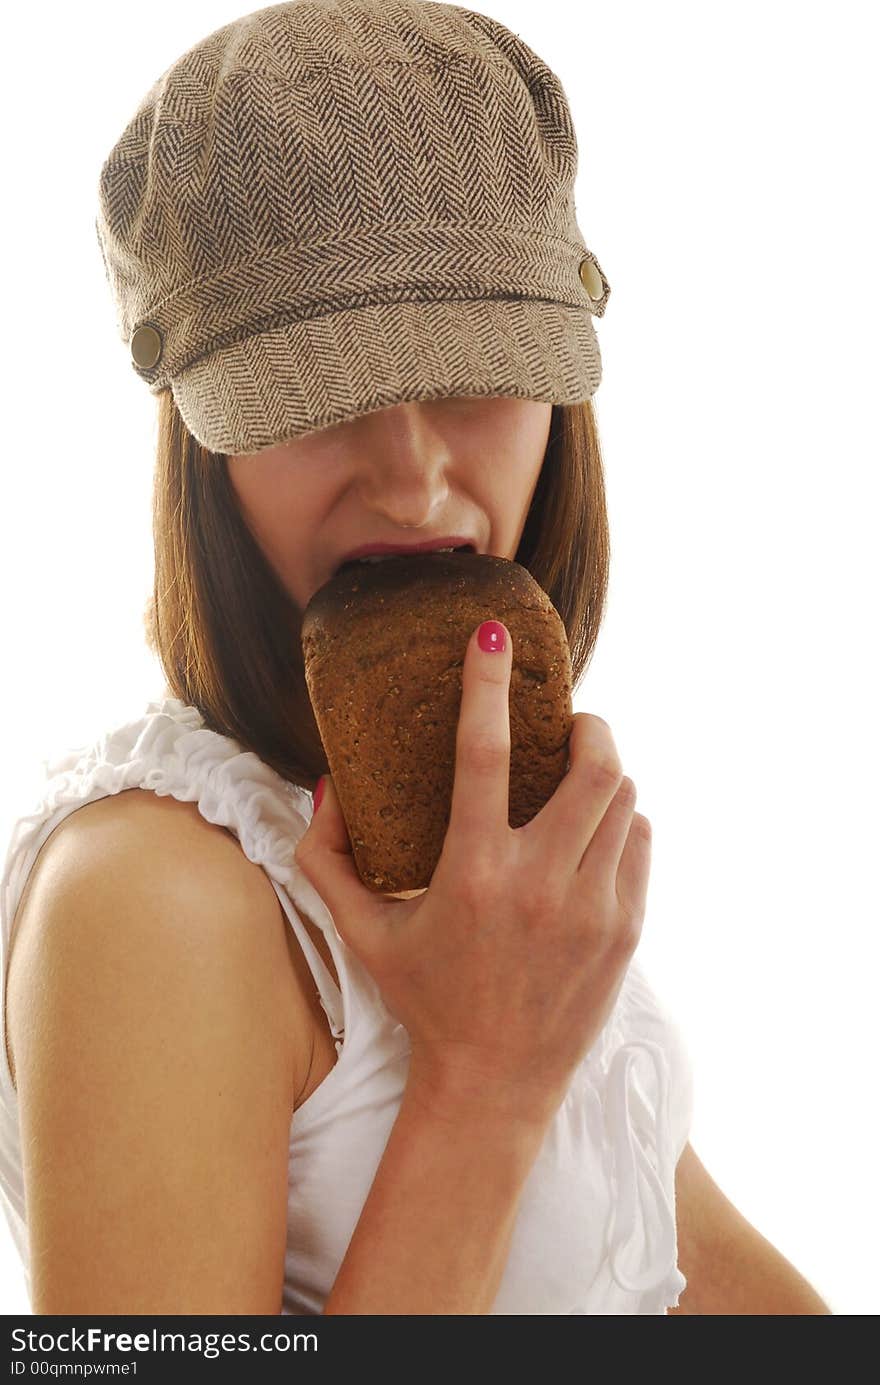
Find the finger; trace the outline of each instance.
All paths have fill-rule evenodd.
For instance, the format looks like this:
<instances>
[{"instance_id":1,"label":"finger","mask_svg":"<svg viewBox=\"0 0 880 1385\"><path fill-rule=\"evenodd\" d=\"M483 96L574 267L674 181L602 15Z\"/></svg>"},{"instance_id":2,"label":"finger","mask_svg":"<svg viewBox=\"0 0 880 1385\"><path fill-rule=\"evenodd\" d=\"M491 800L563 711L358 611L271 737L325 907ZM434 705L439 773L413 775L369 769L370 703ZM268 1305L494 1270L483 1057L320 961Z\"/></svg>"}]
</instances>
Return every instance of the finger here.
<instances>
[{"instance_id":1,"label":"finger","mask_svg":"<svg viewBox=\"0 0 880 1385\"><path fill-rule=\"evenodd\" d=\"M488 621L472 632L466 651L462 672L462 692L457 729L454 777L447 842L466 850L476 843L499 844L509 833L509 789L511 740L509 702L512 661L512 638L502 622ZM480 648L478 631L485 629L489 649ZM503 650L497 637L504 634Z\"/></svg>"},{"instance_id":2,"label":"finger","mask_svg":"<svg viewBox=\"0 0 880 1385\"><path fill-rule=\"evenodd\" d=\"M625 914L640 930L646 911L652 847L652 831L650 821L640 813L634 813L617 874L616 892L619 905Z\"/></svg>"},{"instance_id":3,"label":"finger","mask_svg":"<svg viewBox=\"0 0 880 1385\"><path fill-rule=\"evenodd\" d=\"M574 716L569 741L569 768L551 797L530 821L518 830L527 837L540 839L549 869L570 875L577 870L623 779L623 770L610 727L600 716L578 712Z\"/></svg>"},{"instance_id":4,"label":"finger","mask_svg":"<svg viewBox=\"0 0 880 1385\"><path fill-rule=\"evenodd\" d=\"M623 776L620 784L613 796L583 855L579 869L583 872L589 872L596 884L606 884L609 892L615 888L618 872L632 822L637 796L635 784L629 776Z\"/></svg>"},{"instance_id":5,"label":"finger","mask_svg":"<svg viewBox=\"0 0 880 1385\"><path fill-rule=\"evenodd\" d=\"M331 775L324 776L324 792L319 809L314 812L308 829L295 848L295 862L329 910L339 934L358 956L373 954L384 938L385 925L378 896L363 884L355 864L349 834Z\"/></svg>"}]
</instances>

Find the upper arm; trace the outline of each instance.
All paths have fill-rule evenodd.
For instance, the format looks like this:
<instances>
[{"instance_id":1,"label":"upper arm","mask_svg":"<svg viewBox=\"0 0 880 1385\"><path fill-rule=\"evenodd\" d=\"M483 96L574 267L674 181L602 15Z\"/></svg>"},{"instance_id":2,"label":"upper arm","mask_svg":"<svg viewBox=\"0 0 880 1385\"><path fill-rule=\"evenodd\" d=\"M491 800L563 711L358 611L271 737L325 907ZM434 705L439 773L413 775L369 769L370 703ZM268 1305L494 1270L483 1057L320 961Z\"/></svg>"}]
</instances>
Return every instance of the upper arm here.
<instances>
[{"instance_id":1,"label":"upper arm","mask_svg":"<svg viewBox=\"0 0 880 1385\"><path fill-rule=\"evenodd\" d=\"M281 1309L285 1254L289 1131L294 1096L289 1006L292 994L282 912L270 884L261 894L249 872L257 871L230 835L202 819L194 807L144 791L129 791L80 808L40 854L19 917L8 977L8 1018L16 1073L31 1260L31 1303L36 1314L278 1314Z\"/></svg>"},{"instance_id":2,"label":"upper arm","mask_svg":"<svg viewBox=\"0 0 880 1385\"><path fill-rule=\"evenodd\" d=\"M667 1310L671 1314L713 1314L720 1311L712 1305L720 1289L719 1279L723 1258L722 1243L748 1225L710 1177L689 1142L685 1146L676 1168L675 1191L679 1267L688 1281L677 1308Z\"/></svg>"},{"instance_id":3,"label":"upper arm","mask_svg":"<svg viewBox=\"0 0 880 1385\"><path fill-rule=\"evenodd\" d=\"M788 1315L827 1314L831 1311L804 1277L732 1204L709 1174L688 1142L676 1166L675 1187L679 1266L687 1281L677 1308L668 1310L668 1314L715 1315Z\"/></svg>"}]
</instances>

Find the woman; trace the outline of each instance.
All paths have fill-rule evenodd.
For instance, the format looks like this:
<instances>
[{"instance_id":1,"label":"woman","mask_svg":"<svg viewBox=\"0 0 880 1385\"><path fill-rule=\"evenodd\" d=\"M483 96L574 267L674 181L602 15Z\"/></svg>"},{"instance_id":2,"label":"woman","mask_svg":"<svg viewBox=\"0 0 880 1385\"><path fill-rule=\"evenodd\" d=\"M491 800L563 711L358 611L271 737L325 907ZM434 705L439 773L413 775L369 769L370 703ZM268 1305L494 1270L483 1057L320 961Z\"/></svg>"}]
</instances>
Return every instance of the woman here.
<instances>
[{"instance_id":1,"label":"woman","mask_svg":"<svg viewBox=\"0 0 880 1385\"><path fill-rule=\"evenodd\" d=\"M651 834L606 722L590 713L575 716L568 774L538 816L514 833L507 824L511 632L492 620L471 633L463 668L452 808L443 854L428 888L409 897L375 897L360 884L331 779L307 695L298 629L305 604L356 546L463 543L523 563L550 596L566 627L576 685L594 649L606 594L609 552L600 455L591 400L602 374L592 317L603 314L610 288L574 217L577 144L560 81L518 37L487 16L442 4L315 0L262 9L210 34L176 61L148 91L101 170L98 238L133 366L160 401L154 520L156 575L146 628L166 679L165 697L103 739L49 763L43 800L13 831L2 885L4 1055L0 1068L0 1183L36 1313L503 1313L828 1312L813 1290L726 1202L688 1146L692 1078L683 1042L634 962L646 905Z\"/></svg>"}]
</instances>

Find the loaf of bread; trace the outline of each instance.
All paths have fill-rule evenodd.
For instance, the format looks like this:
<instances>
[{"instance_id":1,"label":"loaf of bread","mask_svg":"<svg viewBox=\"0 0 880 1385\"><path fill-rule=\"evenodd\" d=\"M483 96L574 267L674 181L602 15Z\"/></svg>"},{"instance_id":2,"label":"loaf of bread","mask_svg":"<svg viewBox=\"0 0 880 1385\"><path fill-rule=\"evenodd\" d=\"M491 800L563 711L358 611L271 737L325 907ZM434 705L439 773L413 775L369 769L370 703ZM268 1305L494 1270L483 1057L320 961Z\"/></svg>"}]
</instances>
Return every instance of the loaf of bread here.
<instances>
[{"instance_id":1,"label":"loaf of bread","mask_svg":"<svg viewBox=\"0 0 880 1385\"><path fill-rule=\"evenodd\" d=\"M511 633L509 824L514 829L530 821L552 795L568 768L568 743L573 722L571 658L565 628L550 598L522 565L490 554L436 552L393 556L375 564L349 563L314 594L302 617L302 647L308 692L362 882L374 892L396 893L427 888L438 861L450 818L465 651L472 632L484 619L500 619Z\"/></svg>"}]
</instances>

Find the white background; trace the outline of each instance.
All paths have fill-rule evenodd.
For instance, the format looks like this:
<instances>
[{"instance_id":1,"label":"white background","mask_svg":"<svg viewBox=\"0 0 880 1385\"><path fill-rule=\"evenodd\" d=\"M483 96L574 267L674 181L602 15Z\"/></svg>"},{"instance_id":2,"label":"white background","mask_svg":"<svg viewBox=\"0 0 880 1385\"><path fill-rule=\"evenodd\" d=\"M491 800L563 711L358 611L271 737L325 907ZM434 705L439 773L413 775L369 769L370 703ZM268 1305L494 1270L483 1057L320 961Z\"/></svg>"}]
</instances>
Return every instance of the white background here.
<instances>
[{"instance_id":1,"label":"white background","mask_svg":"<svg viewBox=\"0 0 880 1385\"><path fill-rule=\"evenodd\" d=\"M562 78L579 134L578 220L613 289L598 331L605 373L596 401L607 476L613 551L609 613L574 708L605 716L655 832L651 884L639 958L690 1044L697 1092L691 1143L731 1201L808 1278L838 1315L879 1311L877 1194L877 674L878 274L876 49L871 4L740 0L735 4L599 0L584 6L487 0L481 8L521 35ZM1 826L27 810L39 761L138 713L163 681L142 643L141 611L151 586L150 487L156 408L119 339L93 226L100 166L149 84L188 47L245 10L234 3L155 0L148 6L13 7L2 93L5 190L4 475L0 544L3 648ZM29 1311L12 1242L0 1217L0 1302L5 1313Z\"/></svg>"}]
</instances>

